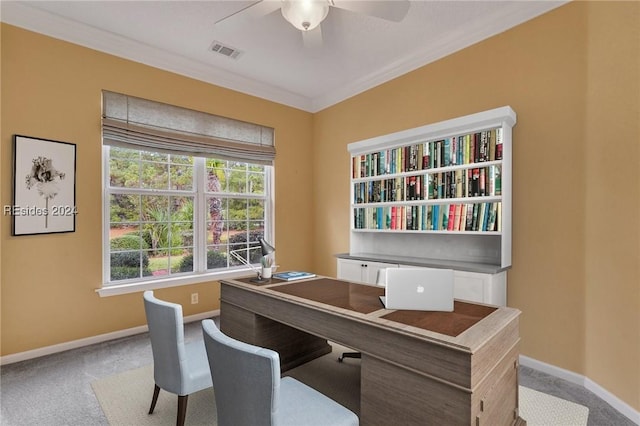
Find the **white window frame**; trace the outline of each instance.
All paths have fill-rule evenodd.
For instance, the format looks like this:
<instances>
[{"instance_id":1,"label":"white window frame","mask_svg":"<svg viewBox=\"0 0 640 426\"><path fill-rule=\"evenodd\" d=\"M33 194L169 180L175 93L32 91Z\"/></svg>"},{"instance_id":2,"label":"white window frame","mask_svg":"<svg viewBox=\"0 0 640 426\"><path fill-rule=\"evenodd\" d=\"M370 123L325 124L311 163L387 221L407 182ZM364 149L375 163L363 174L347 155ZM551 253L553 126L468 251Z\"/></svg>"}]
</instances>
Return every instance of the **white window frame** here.
<instances>
[{"instance_id":1,"label":"white window frame","mask_svg":"<svg viewBox=\"0 0 640 426\"><path fill-rule=\"evenodd\" d=\"M250 267L245 265L230 267L223 270L206 271L206 237L207 229L206 198L207 194L204 189L205 177L205 158L194 156L194 192L196 208L194 210L194 272L173 276L153 278L141 278L114 283L110 282L110 196L112 192L110 186L109 159L109 146L104 144L102 154L103 185L102 202L103 208L102 263L103 267L102 286L97 291L101 297L117 295L156 289L188 285L225 279L243 277L256 271ZM265 219L264 238L274 246L275 225L274 204L274 179L273 166L265 164L265 197L255 197L265 200ZM253 198L249 194L236 194L244 198ZM233 197L233 193L228 194Z\"/></svg>"}]
</instances>

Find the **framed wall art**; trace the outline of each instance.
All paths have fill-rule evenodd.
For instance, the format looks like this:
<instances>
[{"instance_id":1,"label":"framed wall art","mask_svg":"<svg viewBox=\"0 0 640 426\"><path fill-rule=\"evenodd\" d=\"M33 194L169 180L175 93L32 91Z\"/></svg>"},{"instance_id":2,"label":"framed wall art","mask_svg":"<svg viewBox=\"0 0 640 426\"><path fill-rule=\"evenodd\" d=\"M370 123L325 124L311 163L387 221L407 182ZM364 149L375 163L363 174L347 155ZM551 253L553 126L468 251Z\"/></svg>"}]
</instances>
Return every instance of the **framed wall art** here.
<instances>
[{"instance_id":1,"label":"framed wall art","mask_svg":"<svg viewBox=\"0 0 640 426\"><path fill-rule=\"evenodd\" d=\"M19 135L14 135L13 204L7 213L7 206L4 213L12 215L12 236L74 232L77 211L75 202L76 192L75 186L76 162L76 144Z\"/></svg>"}]
</instances>

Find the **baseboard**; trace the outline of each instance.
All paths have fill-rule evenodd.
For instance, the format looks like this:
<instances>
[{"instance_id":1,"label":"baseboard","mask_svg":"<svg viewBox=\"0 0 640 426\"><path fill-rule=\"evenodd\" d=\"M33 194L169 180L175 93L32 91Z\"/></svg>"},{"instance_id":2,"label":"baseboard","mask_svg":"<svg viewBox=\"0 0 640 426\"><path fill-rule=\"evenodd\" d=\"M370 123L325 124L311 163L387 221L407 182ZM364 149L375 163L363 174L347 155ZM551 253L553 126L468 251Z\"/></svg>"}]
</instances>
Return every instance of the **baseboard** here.
<instances>
[{"instance_id":1,"label":"baseboard","mask_svg":"<svg viewBox=\"0 0 640 426\"><path fill-rule=\"evenodd\" d=\"M519 358L521 366L525 366L562 379L581 386L588 390L610 405L615 409L635 423L640 425L640 412L636 410L632 407L607 390L590 379L586 377L568 370L527 357L521 354Z\"/></svg>"},{"instance_id":2,"label":"baseboard","mask_svg":"<svg viewBox=\"0 0 640 426\"><path fill-rule=\"evenodd\" d=\"M49 346L23 352L0 357L0 365L5 365L27 360L43 356L104 342L143 333L148 331L148 327L144 325L131 328L103 334ZM184 317L184 322L188 323L218 316L220 312L219 310L214 310Z\"/></svg>"},{"instance_id":3,"label":"baseboard","mask_svg":"<svg viewBox=\"0 0 640 426\"><path fill-rule=\"evenodd\" d=\"M639 412L607 390L590 379L585 377L585 388L587 389L605 401L636 424L640 426L640 410Z\"/></svg>"},{"instance_id":4,"label":"baseboard","mask_svg":"<svg viewBox=\"0 0 640 426\"><path fill-rule=\"evenodd\" d=\"M519 359L521 365L531 368L562 379L581 386L585 387L585 377L581 375L565 369L546 363L537 360L520 354Z\"/></svg>"}]
</instances>

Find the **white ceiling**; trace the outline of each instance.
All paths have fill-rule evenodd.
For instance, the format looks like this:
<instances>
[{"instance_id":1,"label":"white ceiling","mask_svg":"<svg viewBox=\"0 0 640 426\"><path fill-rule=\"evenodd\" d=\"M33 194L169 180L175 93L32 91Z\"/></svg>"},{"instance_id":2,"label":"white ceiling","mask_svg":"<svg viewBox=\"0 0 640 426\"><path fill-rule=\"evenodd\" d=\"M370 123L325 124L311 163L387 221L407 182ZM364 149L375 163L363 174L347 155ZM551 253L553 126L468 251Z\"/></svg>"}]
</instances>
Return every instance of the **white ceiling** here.
<instances>
[{"instance_id":1,"label":"white ceiling","mask_svg":"<svg viewBox=\"0 0 640 426\"><path fill-rule=\"evenodd\" d=\"M397 23L332 7L322 26L323 43L321 47L304 47L301 32L286 22L278 10L259 19L247 19L252 15L244 12L246 19L236 19L234 25L214 25L220 20L249 5L255 1L11 1L1 0L0 19L4 22L101 51L311 112L315 112L517 25L562 5L566 1L411 1L408 14L401 22ZM209 49L215 40L243 52L236 60L214 53Z\"/></svg>"}]
</instances>

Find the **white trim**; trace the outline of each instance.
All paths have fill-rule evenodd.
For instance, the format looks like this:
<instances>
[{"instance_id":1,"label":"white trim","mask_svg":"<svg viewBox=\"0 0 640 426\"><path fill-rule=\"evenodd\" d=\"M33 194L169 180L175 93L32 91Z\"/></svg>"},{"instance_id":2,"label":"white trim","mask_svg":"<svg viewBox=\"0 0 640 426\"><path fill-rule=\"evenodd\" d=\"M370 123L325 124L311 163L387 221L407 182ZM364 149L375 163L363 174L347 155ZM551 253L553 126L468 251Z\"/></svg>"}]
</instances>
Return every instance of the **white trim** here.
<instances>
[{"instance_id":1,"label":"white trim","mask_svg":"<svg viewBox=\"0 0 640 426\"><path fill-rule=\"evenodd\" d=\"M383 68L336 89L324 91L321 95L314 98L279 87L235 74L231 72L155 48L112 33L101 30L22 4L18 1L2 2L2 21L23 28L103 52L233 90L279 103L313 113L317 112L372 88L509 29L566 4L567 0L558 1L530 1L524 8L521 1L513 10L507 2L499 12L473 24L460 32L438 41L437 45L413 53Z\"/></svg>"},{"instance_id":2,"label":"white trim","mask_svg":"<svg viewBox=\"0 0 640 426\"><path fill-rule=\"evenodd\" d=\"M102 287L95 290L101 297L133 293L148 290L188 285L216 281L221 279L240 278L257 272L256 266L234 266L213 272L205 271L206 267L206 240L204 236L206 232L206 201L208 194L205 182L206 166L206 158L194 156L194 189L186 195L194 198L194 249L193 254L194 270L201 272L177 274L166 277L137 279L109 282L110 276L110 250L108 250L110 224L110 207L109 202L111 194L123 193L140 194L148 191L140 188L110 188L108 170L110 147L105 145L102 151L103 183L103 193L102 197L103 209L103 227L102 244L103 248L102 263ZM264 238L273 242L275 221L274 184L274 165L264 165L265 195L227 193L219 195L225 196L264 200L265 205L265 227ZM162 195L182 194L169 190L152 192Z\"/></svg>"},{"instance_id":3,"label":"white trim","mask_svg":"<svg viewBox=\"0 0 640 426\"><path fill-rule=\"evenodd\" d=\"M380 69L359 78L342 87L324 92L320 95L310 100L311 104L310 112L315 113L380 85L466 48L472 45L501 33L550 11L567 3L566 0L559 1L528 1L525 8L521 1L511 5L505 1L504 6L496 14L478 19L462 30L429 44L424 49L415 51Z\"/></svg>"},{"instance_id":4,"label":"white trim","mask_svg":"<svg viewBox=\"0 0 640 426\"><path fill-rule=\"evenodd\" d=\"M148 325L144 325L131 328L67 342L18 353L8 355L0 357L0 365L6 365L35 358L95 344L143 333L148 331ZM184 317L184 323L188 323L210 318L221 314L219 309Z\"/></svg>"},{"instance_id":5,"label":"white trim","mask_svg":"<svg viewBox=\"0 0 640 426\"><path fill-rule=\"evenodd\" d=\"M568 370L563 369L523 355L519 355L519 361L521 365L534 369L581 386L584 386L584 381L585 377L581 375Z\"/></svg>"},{"instance_id":6,"label":"white trim","mask_svg":"<svg viewBox=\"0 0 640 426\"><path fill-rule=\"evenodd\" d=\"M218 281L222 279L229 279L245 277L249 275L257 272L245 266L240 269L226 270L224 272L206 273L181 277L175 277L123 284L106 285L95 290L101 297L114 296L150 290L196 284L200 283Z\"/></svg>"},{"instance_id":7,"label":"white trim","mask_svg":"<svg viewBox=\"0 0 640 426\"><path fill-rule=\"evenodd\" d=\"M311 101L308 97L218 68L207 64L149 46L122 36L98 29L15 1L2 2L2 21L35 32L119 57L192 78L222 87L307 111L311 110Z\"/></svg>"},{"instance_id":8,"label":"white trim","mask_svg":"<svg viewBox=\"0 0 640 426\"><path fill-rule=\"evenodd\" d=\"M593 393L636 424L640 425L640 411L638 411L604 388L587 377L553 365L545 363L523 355L519 355L519 364L562 379L581 386Z\"/></svg>"},{"instance_id":9,"label":"white trim","mask_svg":"<svg viewBox=\"0 0 640 426\"><path fill-rule=\"evenodd\" d=\"M639 426L640 424L640 411L636 410L625 402L621 400L615 395L610 392L587 377L585 377L585 388L599 397Z\"/></svg>"},{"instance_id":10,"label":"white trim","mask_svg":"<svg viewBox=\"0 0 640 426\"><path fill-rule=\"evenodd\" d=\"M384 149L391 149L428 140L435 140L456 135L497 127L510 128L516 124L517 116L514 110L509 106L503 106L497 108L450 119L375 137L347 144L347 149L351 155L357 155L374 152Z\"/></svg>"}]
</instances>

